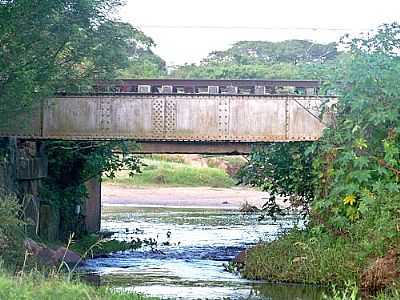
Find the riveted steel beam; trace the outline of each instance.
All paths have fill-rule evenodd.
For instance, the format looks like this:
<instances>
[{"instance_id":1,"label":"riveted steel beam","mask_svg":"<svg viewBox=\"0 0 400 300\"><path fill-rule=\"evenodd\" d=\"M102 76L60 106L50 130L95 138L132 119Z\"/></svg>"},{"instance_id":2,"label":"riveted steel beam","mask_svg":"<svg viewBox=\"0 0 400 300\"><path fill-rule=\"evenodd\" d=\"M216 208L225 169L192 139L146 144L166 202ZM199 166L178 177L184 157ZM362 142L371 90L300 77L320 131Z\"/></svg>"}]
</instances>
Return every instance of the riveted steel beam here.
<instances>
[{"instance_id":1,"label":"riveted steel beam","mask_svg":"<svg viewBox=\"0 0 400 300\"><path fill-rule=\"evenodd\" d=\"M185 142L202 143L206 142L243 143L276 142L316 140L320 137L326 124L325 120L332 118L334 113L330 104L336 101L336 97L299 95L211 94L136 94L61 96L46 99L37 114L41 118L35 118L33 125L25 130L18 127L0 127L0 137L14 136L30 139L96 140L133 140L141 142ZM326 118L322 113L326 111L330 111L330 117ZM6 124L12 125L12 120Z\"/></svg>"}]
</instances>

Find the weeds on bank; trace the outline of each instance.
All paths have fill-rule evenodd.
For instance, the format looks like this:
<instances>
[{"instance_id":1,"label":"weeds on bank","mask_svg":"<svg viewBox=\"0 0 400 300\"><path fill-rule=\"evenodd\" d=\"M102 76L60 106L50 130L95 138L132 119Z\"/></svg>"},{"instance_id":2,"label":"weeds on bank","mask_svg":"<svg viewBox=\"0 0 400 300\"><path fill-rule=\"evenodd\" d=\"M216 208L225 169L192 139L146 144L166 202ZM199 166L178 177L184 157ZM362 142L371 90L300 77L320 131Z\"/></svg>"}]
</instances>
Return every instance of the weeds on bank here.
<instances>
[{"instance_id":1,"label":"weeds on bank","mask_svg":"<svg viewBox=\"0 0 400 300\"><path fill-rule=\"evenodd\" d=\"M356 284L352 282L348 282L347 284L346 282L345 288L339 289L341 288L336 288L334 285L333 287L330 294L328 295L324 294L324 300L357 300L361 297L360 296L358 288Z\"/></svg>"},{"instance_id":2,"label":"weeds on bank","mask_svg":"<svg viewBox=\"0 0 400 300\"><path fill-rule=\"evenodd\" d=\"M318 240L307 232L303 232L299 230L294 230L282 238L267 244L259 245L248 251L248 256L245 268L242 273L246 278L253 279L262 279L266 280L315 284L327 284L356 279L358 269L353 266L354 253L351 246L346 244L344 240L332 240L328 238L321 238Z\"/></svg>"},{"instance_id":3,"label":"weeds on bank","mask_svg":"<svg viewBox=\"0 0 400 300\"><path fill-rule=\"evenodd\" d=\"M137 238L130 241L120 240L105 238L100 234L90 234L83 237L77 241L71 243L70 248L71 250L76 252L82 256L86 258L104 256L113 253L121 251L128 251L137 249L145 245L153 245L155 242L151 239L141 239Z\"/></svg>"},{"instance_id":4,"label":"weeds on bank","mask_svg":"<svg viewBox=\"0 0 400 300\"><path fill-rule=\"evenodd\" d=\"M360 276L365 269L374 262L376 258L386 255L389 249L397 249L400 244L400 236L391 236L391 229L395 226L395 222L391 224L389 220L385 220L385 225L379 229L378 225L384 221L383 216L377 216L366 221L355 224L348 235L336 236L320 227L314 227L303 231L295 229L279 239L269 243L261 244L248 251L246 265L242 274L246 277L252 279L261 279L273 281L281 281L328 285L333 284L345 286L346 282L360 282Z\"/></svg>"},{"instance_id":5,"label":"weeds on bank","mask_svg":"<svg viewBox=\"0 0 400 300\"><path fill-rule=\"evenodd\" d=\"M279 239L269 243L261 244L248 251L246 264L242 274L248 279L261 279L280 282L293 282L324 285L328 286L335 285L336 287L327 299L337 300L342 299L360 299L361 295L357 287L361 286L361 274L380 257L385 256L391 248L397 250L400 243L399 236L388 238L383 231L390 233L391 225L389 221L384 222L386 227L378 228L377 223L381 223L380 218L369 220L355 224L348 235L340 236L334 236L328 232L316 227L302 231L295 229ZM374 298L368 298L384 300L400 299L400 289L395 287L384 291Z\"/></svg>"},{"instance_id":6,"label":"weeds on bank","mask_svg":"<svg viewBox=\"0 0 400 300\"><path fill-rule=\"evenodd\" d=\"M400 299L400 291L399 287L395 285L387 290L382 292L375 296L369 296L365 295L363 296L358 287L356 283L352 282L348 282L344 287L340 288L336 287L332 287L330 293L324 295L323 300L357 300L361 299L376 300L396 300Z\"/></svg>"},{"instance_id":7,"label":"weeds on bank","mask_svg":"<svg viewBox=\"0 0 400 300\"><path fill-rule=\"evenodd\" d=\"M375 299L376 300L396 300L400 299L400 288L398 285L397 288L395 287L392 288L387 291L384 292L378 295Z\"/></svg>"}]
</instances>

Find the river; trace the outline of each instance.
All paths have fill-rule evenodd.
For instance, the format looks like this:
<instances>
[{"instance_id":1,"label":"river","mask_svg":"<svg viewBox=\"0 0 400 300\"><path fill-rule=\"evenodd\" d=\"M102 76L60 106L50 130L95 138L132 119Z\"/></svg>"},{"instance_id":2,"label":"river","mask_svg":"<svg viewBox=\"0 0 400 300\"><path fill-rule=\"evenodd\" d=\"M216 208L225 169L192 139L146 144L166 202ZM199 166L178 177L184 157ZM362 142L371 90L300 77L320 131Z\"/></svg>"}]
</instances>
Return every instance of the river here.
<instances>
[{"instance_id":1,"label":"river","mask_svg":"<svg viewBox=\"0 0 400 300\"><path fill-rule=\"evenodd\" d=\"M125 206L107 206L103 208L102 221L102 230L116 232L113 237L122 240L154 238L157 242L157 246L146 246L134 251L113 254L107 257L86 260L83 268L87 273L95 275L101 285L107 285L119 290L132 291L167 299L225 299L314 300L322 298L322 290L315 287L296 285L275 284L246 280L237 275L225 271L224 265L241 251L261 240L271 240L294 225L294 218L283 218L276 221L267 218L259 222L259 215L245 215L234 209L159 207L138 207L123 205Z\"/></svg>"}]
</instances>

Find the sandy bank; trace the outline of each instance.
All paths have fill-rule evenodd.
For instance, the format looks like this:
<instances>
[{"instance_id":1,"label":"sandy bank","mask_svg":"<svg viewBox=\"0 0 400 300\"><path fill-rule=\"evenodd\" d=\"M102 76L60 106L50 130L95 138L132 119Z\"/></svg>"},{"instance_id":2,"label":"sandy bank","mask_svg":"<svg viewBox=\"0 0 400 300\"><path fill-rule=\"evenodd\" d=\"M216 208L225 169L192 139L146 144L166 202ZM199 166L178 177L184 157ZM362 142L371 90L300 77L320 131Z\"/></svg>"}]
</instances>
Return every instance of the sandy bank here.
<instances>
[{"instance_id":1,"label":"sandy bank","mask_svg":"<svg viewBox=\"0 0 400 300\"><path fill-rule=\"evenodd\" d=\"M237 187L229 189L223 188L197 187L149 187L144 188L128 187L104 184L102 186L102 204L106 206L111 205L151 206L209 207L218 208L225 208L236 209L240 208L243 203L247 202L260 208L265 201L266 193L241 187Z\"/></svg>"}]
</instances>

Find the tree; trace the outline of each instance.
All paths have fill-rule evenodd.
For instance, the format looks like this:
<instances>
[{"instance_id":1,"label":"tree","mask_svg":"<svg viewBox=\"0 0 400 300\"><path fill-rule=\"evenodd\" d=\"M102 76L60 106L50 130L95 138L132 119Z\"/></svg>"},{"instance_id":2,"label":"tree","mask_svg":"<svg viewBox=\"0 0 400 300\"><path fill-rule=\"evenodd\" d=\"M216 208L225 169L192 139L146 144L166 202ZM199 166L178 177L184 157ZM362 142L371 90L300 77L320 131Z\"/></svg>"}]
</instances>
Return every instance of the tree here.
<instances>
[{"instance_id":1,"label":"tree","mask_svg":"<svg viewBox=\"0 0 400 300\"><path fill-rule=\"evenodd\" d=\"M96 79L114 78L119 70L125 68L129 65L130 57L137 57L137 53L147 51L155 42L129 24L118 22L113 16L116 9L122 5L122 0L10 0L0 2L0 111L1 119L9 119L21 111L29 111L31 106L42 98L50 95L59 89L66 90L85 85Z\"/></svg>"},{"instance_id":2,"label":"tree","mask_svg":"<svg viewBox=\"0 0 400 300\"><path fill-rule=\"evenodd\" d=\"M297 77L300 69L294 65L289 63L263 64L250 64L246 65L242 64L222 63L203 63L199 66L192 64L188 64L180 66L173 70L170 76L176 78L201 79L293 79Z\"/></svg>"},{"instance_id":3,"label":"tree","mask_svg":"<svg viewBox=\"0 0 400 300\"><path fill-rule=\"evenodd\" d=\"M334 126L326 130L319 144L314 163L315 176L320 179L316 182L316 197L313 208L337 228L350 228L352 224L372 218L386 223L383 235L394 234L396 227L394 220L398 218L398 208L396 198L400 190L400 88L398 84L400 73L400 25L395 23L380 26L375 33L363 38L351 39L347 37L342 42L349 50L352 59L339 67L340 72L333 74L333 80L340 95Z\"/></svg>"},{"instance_id":4,"label":"tree","mask_svg":"<svg viewBox=\"0 0 400 300\"><path fill-rule=\"evenodd\" d=\"M304 143L274 144L267 145L260 151L253 153L249 164L242 172L242 180L251 184L262 187L272 195L271 202L275 204L275 196L289 196L289 202L295 195L295 205L301 204L308 208L312 221L327 228L335 234L348 231L358 224L366 224L382 232L382 237L394 237L397 233L396 221L399 217L398 195L400 190L400 88L398 84L398 78L400 74L400 25L395 23L381 26L375 33L363 38L352 39L346 36L342 42L348 53L328 66L328 72L324 71L329 87L340 95L333 124L325 130L321 139L310 146L305 147Z\"/></svg>"},{"instance_id":5,"label":"tree","mask_svg":"<svg viewBox=\"0 0 400 300\"><path fill-rule=\"evenodd\" d=\"M335 43L324 45L302 40L289 40L282 42L254 41L243 41L236 43L226 51L214 51L198 65L194 64L187 64L176 68L171 72L171 77L178 78L246 79L316 79L311 77L311 72L305 72L304 69L318 69L318 65L332 61L338 56L338 51Z\"/></svg>"},{"instance_id":6,"label":"tree","mask_svg":"<svg viewBox=\"0 0 400 300\"><path fill-rule=\"evenodd\" d=\"M77 91L77 87L88 87L96 79L113 79L120 74L122 70L129 67L132 72L138 64L136 75L146 71L142 58L162 68L164 62L152 53L151 48L154 44L153 40L129 24L120 22L114 16L116 10L124 3L120 0L0 0L0 125L4 122L14 123L16 115L33 110L40 100L53 94L58 91ZM49 160L49 177L45 180L41 194L41 198L59 209L64 226L62 234L66 239L70 231L80 230L75 226L79 221L79 216L74 213L75 206L83 201L86 194L85 181L104 172L112 177L117 169L128 168L133 172L138 171L140 163L137 157L129 154L129 149L124 141L108 142L73 142L45 141ZM115 153L116 148L120 150L121 156Z\"/></svg>"},{"instance_id":7,"label":"tree","mask_svg":"<svg viewBox=\"0 0 400 300\"><path fill-rule=\"evenodd\" d=\"M249 161L237 174L240 183L260 188L269 193L266 203L262 206L266 215L274 217L295 211L300 212L303 217L308 217L311 203L314 198L313 171L312 167L313 159L313 155L312 151L307 151L311 146L312 142L292 142L290 143L270 143L255 149L250 155ZM289 205L285 210L281 205L281 200L288 203Z\"/></svg>"},{"instance_id":8,"label":"tree","mask_svg":"<svg viewBox=\"0 0 400 300\"><path fill-rule=\"evenodd\" d=\"M167 70L165 61L161 58L153 53L150 48L146 49L142 49L133 56L129 58L128 66L120 71L118 77L127 79L138 78L161 78L167 76Z\"/></svg>"},{"instance_id":9,"label":"tree","mask_svg":"<svg viewBox=\"0 0 400 300\"><path fill-rule=\"evenodd\" d=\"M218 63L227 62L237 64L288 63L295 64L303 62L324 62L335 58L338 53L336 43L324 44L319 44L304 40L288 40L280 42L258 41L243 41L235 43L232 47L225 51L214 51L203 61L207 63Z\"/></svg>"}]
</instances>

